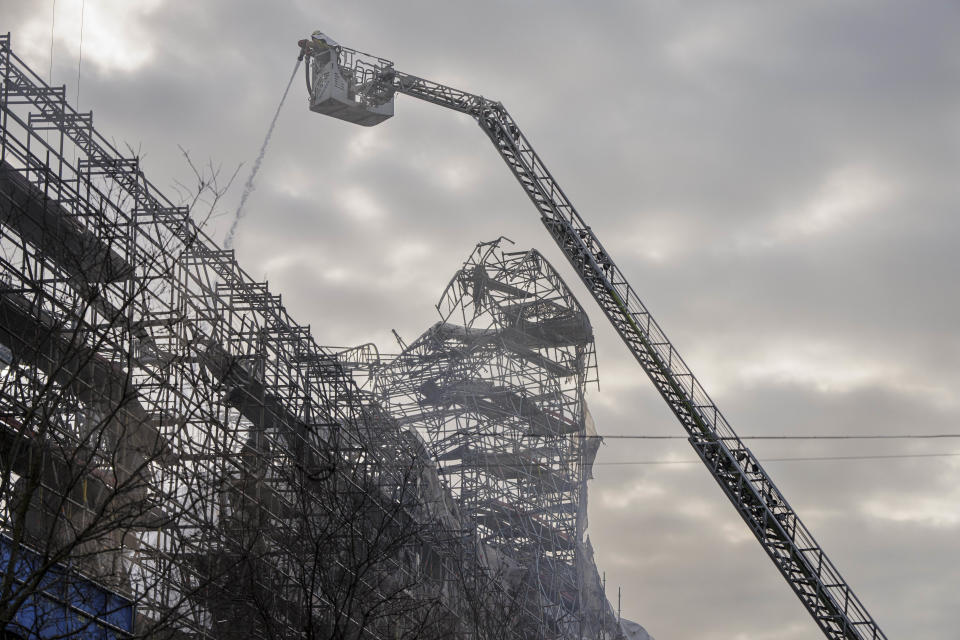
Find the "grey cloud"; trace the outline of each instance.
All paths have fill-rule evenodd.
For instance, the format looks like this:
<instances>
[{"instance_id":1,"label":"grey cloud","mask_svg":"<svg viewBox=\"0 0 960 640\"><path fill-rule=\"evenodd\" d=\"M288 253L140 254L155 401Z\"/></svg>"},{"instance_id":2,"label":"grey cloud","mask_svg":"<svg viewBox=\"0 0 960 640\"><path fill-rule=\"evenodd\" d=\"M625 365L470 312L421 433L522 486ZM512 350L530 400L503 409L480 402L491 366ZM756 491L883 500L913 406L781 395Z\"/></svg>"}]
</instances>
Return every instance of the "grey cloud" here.
<instances>
[{"instance_id":1,"label":"grey cloud","mask_svg":"<svg viewBox=\"0 0 960 640\"><path fill-rule=\"evenodd\" d=\"M956 299L960 142L960 17L955 3L641 3L509 2L459 3L169 2L148 17L156 56L135 73L109 73L85 66L81 98L103 133L142 148L150 178L161 187L191 180L176 143L201 162L211 158L228 169L247 163L220 210L231 212L296 56L295 40L319 27L346 44L392 59L404 70L502 100L690 363L740 433L875 433L957 431L960 414L954 390L960 379L960 306ZM375 340L391 351L390 327L411 338L436 319L432 305L474 242L503 235L542 250L572 284L596 326L601 384L591 403L601 432L680 434L674 420L541 228L531 207L480 131L463 117L399 97L396 118L370 131L372 147L356 154L359 129L308 112L302 86L293 87L236 240L239 260L252 275L266 274L300 323L310 324L321 344ZM746 532L703 468L599 466L592 486L591 535L610 590L624 585L624 616L642 622L657 638L796 638L816 635L814 626L755 542L731 542L723 532ZM947 495L960 479L960 467L941 458L874 462L770 463L771 473L890 637L935 638L953 635L960 560L957 527L878 517L863 506ZM797 214L815 202L832 176L848 167L863 167L888 193L847 221L815 234L786 233L774 244L753 243L778 217ZM890 375L841 389L818 389L817 381L744 378L741 373L781 353L797 356L814 340L841 351L829 366L875 365ZM949 443L757 443L761 457L832 454L842 451L951 451ZM608 442L598 461L693 455L684 441ZM351 217L342 195L352 187L380 205L383 217L364 221ZM620 494L639 481L664 492L621 509L602 502L601 494ZM18 0L4 3L5 25L13 32L38 10L33 2ZM443 172L456 163L469 174L460 191L442 181ZM76 64L62 53L54 72L59 82L75 79ZM429 257L395 257L395 246L422 243ZM228 215L212 221L211 235L222 239ZM946 389L949 402L935 402L923 389ZM709 507L701 518L683 510L692 503ZM331 268L347 272L345 279L329 278Z\"/></svg>"}]
</instances>

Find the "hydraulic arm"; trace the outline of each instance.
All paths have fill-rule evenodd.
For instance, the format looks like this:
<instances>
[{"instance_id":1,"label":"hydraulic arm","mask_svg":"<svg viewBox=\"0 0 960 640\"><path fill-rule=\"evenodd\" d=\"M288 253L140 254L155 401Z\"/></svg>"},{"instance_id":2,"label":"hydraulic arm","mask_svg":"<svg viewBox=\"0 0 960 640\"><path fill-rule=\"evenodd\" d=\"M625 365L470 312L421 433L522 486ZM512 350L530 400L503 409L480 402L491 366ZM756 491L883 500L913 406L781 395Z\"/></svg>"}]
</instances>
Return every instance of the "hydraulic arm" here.
<instances>
[{"instance_id":1,"label":"hydraulic arm","mask_svg":"<svg viewBox=\"0 0 960 640\"><path fill-rule=\"evenodd\" d=\"M541 221L686 431L690 443L716 481L828 639L848 640L885 639L884 635L748 447L739 438L659 326L590 227L583 220L503 105L479 96L394 70L392 62L340 46L317 31L310 40L301 41L301 51L308 59L307 74L312 110L368 126L393 116L393 95L400 93L464 113L477 120L540 214Z\"/></svg>"}]
</instances>

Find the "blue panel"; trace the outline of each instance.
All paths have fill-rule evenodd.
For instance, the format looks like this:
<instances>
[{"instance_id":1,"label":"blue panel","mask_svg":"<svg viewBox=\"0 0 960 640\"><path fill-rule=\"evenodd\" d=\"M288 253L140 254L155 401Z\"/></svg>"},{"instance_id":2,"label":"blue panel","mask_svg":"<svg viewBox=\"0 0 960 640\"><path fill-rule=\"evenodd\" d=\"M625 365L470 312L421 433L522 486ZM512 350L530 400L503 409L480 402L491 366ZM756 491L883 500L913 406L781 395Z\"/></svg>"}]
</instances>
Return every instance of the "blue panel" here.
<instances>
[{"instance_id":1,"label":"blue panel","mask_svg":"<svg viewBox=\"0 0 960 640\"><path fill-rule=\"evenodd\" d=\"M40 582L40 586L24 600L8 629L22 635L29 640L43 640L68 637L86 640L122 640L133 637L134 606L131 601L83 577L59 563L48 570ZM42 564L42 558L35 552L21 545L15 563L12 556L13 544L6 536L0 535L0 575L11 571L16 578L12 589L14 597L27 579L33 576Z\"/></svg>"}]
</instances>

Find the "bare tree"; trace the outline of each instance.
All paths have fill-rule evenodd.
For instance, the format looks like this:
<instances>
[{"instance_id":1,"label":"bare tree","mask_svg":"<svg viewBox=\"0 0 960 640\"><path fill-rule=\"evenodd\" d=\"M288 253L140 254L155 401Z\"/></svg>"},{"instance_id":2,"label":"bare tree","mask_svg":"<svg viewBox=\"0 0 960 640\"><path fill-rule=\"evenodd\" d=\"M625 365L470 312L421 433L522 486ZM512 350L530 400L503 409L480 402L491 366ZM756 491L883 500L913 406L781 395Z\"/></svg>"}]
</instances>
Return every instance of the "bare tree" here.
<instances>
[{"instance_id":1,"label":"bare tree","mask_svg":"<svg viewBox=\"0 0 960 640\"><path fill-rule=\"evenodd\" d=\"M0 173L0 211L4 224L4 283L0 292L0 340L3 363L0 385L0 494L4 498L6 570L0 582L0 625L29 620L49 637L74 635L97 618L132 617L135 598L130 580L129 556L143 532L160 530L176 517L157 485L157 471L175 459L169 440L177 426L168 424L145 403L130 373L144 345L131 310L144 291L144 283L135 281L135 269L114 246L120 241L78 225L54 200L5 162ZM70 615L49 603L58 596L91 615Z\"/></svg>"}]
</instances>

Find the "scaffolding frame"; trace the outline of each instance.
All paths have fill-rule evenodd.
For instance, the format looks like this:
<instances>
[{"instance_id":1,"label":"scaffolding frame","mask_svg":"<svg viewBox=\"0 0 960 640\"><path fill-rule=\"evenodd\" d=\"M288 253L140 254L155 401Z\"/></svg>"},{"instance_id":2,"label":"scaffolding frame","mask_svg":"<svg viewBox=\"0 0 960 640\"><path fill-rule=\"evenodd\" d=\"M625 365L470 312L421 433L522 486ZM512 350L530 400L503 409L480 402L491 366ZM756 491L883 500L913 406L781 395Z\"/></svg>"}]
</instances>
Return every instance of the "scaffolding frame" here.
<instances>
[{"instance_id":1,"label":"scaffolding frame","mask_svg":"<svg viewBox=\"0 0 960 640\"><path fill-rule=\"evenodd\" d=\"M381 356L383 363L373 376L375 395L401 424L424 434L438 463L439 472L465 521L473 525L477 539L497 556L506 580L521 599L527 622L536 638L579 637L582 632L583 567L578 564L586 527L586 485L599 440L586 437L588 414L584 396L587 385L596 379L593 333L585 311L547 260L536 251L504 252L502 239L480 243L451 280L436 307L441 319L395 357Z\"/></svg>"},{"instance_id":2,"label":"scaffolding frame","mask_svg":"<svg viewBox=\"0 0 960 640\"><path fill-rule=\"evenodd\" d=\"M332 350L317 345L308 328L297 324L265 283L256 282L190 218L190 210L171 201L143 175L136 157L125 157L93 127L92 113L77 113L66 100L64 87L50 87L13 53L9 34L0 37L0 205L4 212L0 234L0 357L3 361L0 414L3 442L3 527L20 531L15 545L41 546L45 557L68 560L99 509L135 511L93 549L87 544L75 569L136 602L139 630L161 625L185 637L299 637L305 611L327 611L342 618L344 633L363 628L358 637L401 637L427 625L436 632L464 627L463 587L425 576L415 550L427 545L447 563L476 567L480 561L458 532L430 522L418 489L427 461L385 412L370 404ZM391 592L400 608L364 626L351 609L304 584L316 578L296 571L304 559L302 533L336 523L332 568L352 575L372 599ZM400 542L370 575L361 576L337 555L348 542L373 554L378 532L364 528L374 519ZM281 613L272 629L226 601L237 576L252 583L250 592ZM17 485L33 471L42 505L31 503L25 512L38 523L16 527ZM9 588L0 595L0 604L12 604L18 594ZM96 486L110 505L99 504L88 486ZM243 576L234 565L252 556Z\"/></svg>"},{"instance_id":3,"label":"scaffolding frame","mask_svg":"<svg viewBox=\"0 0 960 640\"><path fill-rule=\"evenodd\" d=\"M582 308L547 261L538 252L504 252L499 241L480 244L440 297L440 322L398 356L382 356L373 344L339 350L318 346L309 328L296 323L266 283L255 281L193 221L190 209L171 200L144 176L137 157L126 157L93 127L92 113L79 113L67 102L65 88L49 86L14 54L8 34L0 39L0 527L10 540L11 560L0 571L0 621L8 617L30 585L11 583L17 554L43 557L33 587L57 565L114 594L136 607L135 635L186 638L300 637L311 624L336 637L581 638L584 632L584 576L595 582L592 554L585 554L586 484L598 440L583 437L589 421L583 390L596 376L592 331ZM346 600L324 582L349 581L360 595Z\"/></svg>"}]
</instances>

